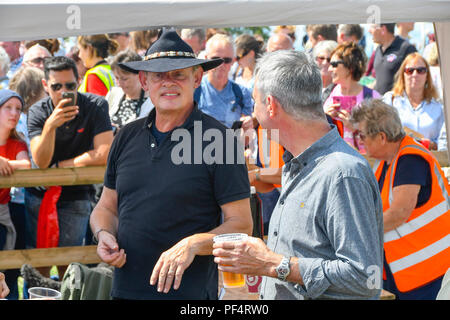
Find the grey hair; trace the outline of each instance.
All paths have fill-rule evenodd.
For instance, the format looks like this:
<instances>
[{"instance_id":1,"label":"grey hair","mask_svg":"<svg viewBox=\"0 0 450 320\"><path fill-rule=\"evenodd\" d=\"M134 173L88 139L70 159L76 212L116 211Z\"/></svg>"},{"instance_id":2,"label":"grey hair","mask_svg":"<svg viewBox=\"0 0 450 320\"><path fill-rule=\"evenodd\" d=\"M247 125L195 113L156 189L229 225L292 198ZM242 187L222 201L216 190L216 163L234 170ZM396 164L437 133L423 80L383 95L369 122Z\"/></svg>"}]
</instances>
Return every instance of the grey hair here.
<instances>
[{"instance_id":1,"label":"grey hair","mask_svg":"<svg viewBox=\"0 0 450 320\"><path fill-rule=\"evenodd\" d=\"M327 51L329 55L330 54L335 50L338 45L338 44L336 41L332 40L322 40L324 41L319 41L316 45L313 50L313 58L316 58L319 53L323 51Z\"/></svg>"},{"instance_id":2,"label":"grey hair","mask_svg":"<svg viewBox=\"0 0 450 320\"><path fill-rule=\"evenodd\" d=\"M305 53L292 50L280 50L278 51L265 53L262 57L257 60L255 71L255 85L261 96L261 100L265 101L268 96L273 95L281 105L284 111L293 117L298 120L325 120L325 115L322 104L322 81L320 72L316 63Z\"/></svg>"},{"instance_id":3,"label":"grey hair","mask_svg":"<svg viewBox=\"0 0 450 320\"><path fill-rule=\"evenodd\" d=\"M235 49L234 42L231 37L225 34L219 33L217 33L212 36L212 37L208 39L205 46L205 50L207 54L209 53L213 44L214 43L218 42L229 44L233 50L233 56L235 53Z\"/></svg>"},{"instance_id":4,"label":"grey hair","mask_svg":"<svg viewBox=\"0 0 450 320\"><path fill-rule=\"evenodd\" d=\"M5 49L4 48L0 46L0 72L6 75L9 69L10 58L9 57Z\"/></svg>"},{"instance_id":5,"label":"grey hair","mask_svg":"<svg viewBox=\"0 0 450 320\"><path fill-rule=\"evenodd\" d=\"M381 132L385 133L388 142L397 142L404 138L405 134L398 112L395 108L385 103L379 99L367 99L360 103L360 107L353 109L351 121L354 124L358 124L365 121L366 125L366 135L373 136Z\"/></svg>"},{"instance_id":6,"label":"grey hair","mask_svg":"<svg viewBox=\"0 0 450 320\"><path fill-rule=\"evenodd\" d=\"M196 36L198 37L200 41L202 41L206 40L206 33L205 29L204 29L198 28L200 29L182 29L181 32L181 37L184 38L192 38Z\"/></svg>"}]
</instances>

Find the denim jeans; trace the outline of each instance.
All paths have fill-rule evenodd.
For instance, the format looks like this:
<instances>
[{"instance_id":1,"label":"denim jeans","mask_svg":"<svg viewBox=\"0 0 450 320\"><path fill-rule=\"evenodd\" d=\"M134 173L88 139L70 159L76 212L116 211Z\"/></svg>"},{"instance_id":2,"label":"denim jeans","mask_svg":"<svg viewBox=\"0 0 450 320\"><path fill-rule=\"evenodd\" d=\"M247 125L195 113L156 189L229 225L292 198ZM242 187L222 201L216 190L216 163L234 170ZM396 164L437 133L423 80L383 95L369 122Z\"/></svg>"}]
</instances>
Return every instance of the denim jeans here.
<instances>
[{"instance_id":1,"label":"denim jeans","mask_svg":"<svg viewBox=\"0 0 450 320\"><path fill-rule=\"evenodd\" d=\"M77 200L63 201L59 200L57 204L58 219L59 227L59 247L72 246L77 246L82 245L85 237L91 211L91 205L89 200ZM27 247L36 247L37 225L40 205L42 200L43 199L25 190L25 202L26 210L28 215L27 222L29 225L29 237L27 237Z\"/></svg>"}]
</instances>

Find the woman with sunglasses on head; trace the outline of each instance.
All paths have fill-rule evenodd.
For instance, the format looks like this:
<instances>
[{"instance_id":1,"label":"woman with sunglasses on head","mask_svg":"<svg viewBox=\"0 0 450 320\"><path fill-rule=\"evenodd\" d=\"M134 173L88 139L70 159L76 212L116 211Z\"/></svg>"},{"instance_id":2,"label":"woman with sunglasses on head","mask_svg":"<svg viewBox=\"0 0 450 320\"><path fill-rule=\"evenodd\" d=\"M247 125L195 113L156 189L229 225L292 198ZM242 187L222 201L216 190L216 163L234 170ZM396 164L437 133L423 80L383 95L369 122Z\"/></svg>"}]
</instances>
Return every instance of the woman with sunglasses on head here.
<instances>
[{"instance_id":1,"label":"woman with sunglasses on head","mask_svg":"<svg viewBox=\"0 0 450 320\"><path fill-rule=\"evenodd\" d=\"M242 85L246 87L251 91L253 90L254 78L254 72L256 61L263 52L264 42L259 40L253 36L248 34L243 34L238 36L235 41L236 59L239 65L239 67L236 73L235 82Z\"/></svg>"},{"instance_id":2,"label":"woman with sunglasses on head","mask_svg":"<svg viewBox=\"0 0 450 320\"><path fill-rule=\"evenodd\" d=\"M364 99L375 98L379 98L380 94L376 91L362 85L359 82L365 71L367 58L362 48L352 42L347 42L337 46L331 55L329 70L331 73L332 81L335 86L327 97L324 97L324 109L327 114L333 118L341 120L344 124L343 137L346 142L364 154L364 149L363 144L359 140L350 121L352 109L358 106Z\"/></svg>"},{"instance_id":3,"label":"woman with sunglasses on head","mask_svg":"<svg viewBox=\"0 0 450 320\"><path fill-rule=\"evenodd\" d=\"M406 57L396 75L396 80L392 91L387 92L383 97L383 101L397 109L399 113L402 124L407 132L416 138L420 139L421 143L431 150L437 150L437 144L440 131L445 124L443 106L438 100L438 94L432 80L429 65L425 59L418 53L412 53Z\"/></svg>"},{"instance_id":4,"label":"woman with sunglasses on head","mask_svg":"<svg viewBox=\"0 0 450 320\"><path fill-rule=\"evenodd\" d=\"M83 36L79 36L77 41L79 52L79 57L83 62L84 66L88 69L79 88L78 92L85 93L93 93L98 95L105 96L115 84L115 79L110 66L105 59L110 55L115 54L118 48L118 43L114 40L110 39L106 34L99 34L97 35Z\"/></svg>"}]
</instances>

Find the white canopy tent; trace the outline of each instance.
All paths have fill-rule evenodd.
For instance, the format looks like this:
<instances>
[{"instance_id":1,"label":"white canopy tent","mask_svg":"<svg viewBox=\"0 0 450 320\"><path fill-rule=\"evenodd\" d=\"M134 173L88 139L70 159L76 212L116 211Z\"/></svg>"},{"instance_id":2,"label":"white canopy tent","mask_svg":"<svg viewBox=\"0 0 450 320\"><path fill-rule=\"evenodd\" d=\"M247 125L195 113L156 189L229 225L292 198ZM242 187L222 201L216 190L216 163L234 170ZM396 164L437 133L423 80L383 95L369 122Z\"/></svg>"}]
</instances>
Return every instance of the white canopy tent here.
<instances>
[{"instance_id":1,"label":"white canopy tent","mask_svg":"<svg viewBox=\"0 0 450 320\"><path fill-rule=\"evenodd\" d=\"M133 0L129 1L117 0L48 0L44 1L30 0L0 0L0 41L28 40L103 33L132 31L169 26L181 28L194 27L270 26L287 24L294 25L325 23L379 23L402 22L435 22L435 27L440 56L442 79L444 86L444 101L446 118L447 136L450 136L450 90L445 90L445 84L450 83L450 56L450 0L291 0Z\"/></svg>"}]
</instances>

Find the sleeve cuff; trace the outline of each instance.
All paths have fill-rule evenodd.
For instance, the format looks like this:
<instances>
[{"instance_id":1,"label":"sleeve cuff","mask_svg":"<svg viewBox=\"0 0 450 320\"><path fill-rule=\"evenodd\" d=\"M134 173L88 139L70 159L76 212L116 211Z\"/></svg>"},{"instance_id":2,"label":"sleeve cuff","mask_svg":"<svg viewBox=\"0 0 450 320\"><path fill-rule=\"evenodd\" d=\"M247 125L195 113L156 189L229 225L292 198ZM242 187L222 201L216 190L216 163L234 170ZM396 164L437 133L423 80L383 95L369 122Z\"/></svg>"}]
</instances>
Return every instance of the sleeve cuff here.
<instances>
[{"instance_id":1,"label":"sleeve cuff","mask_svg":"<svg viewBox=\"0 0 450 320\"><path fill-rule=\"evenodd\" d=\"M322 264L322 259L310 258L299 258L298 263L299 271L303 281L304 285L297 284L293 287L302 295L308 298L316 298L323 294L330 285L330 283L326 277L323 271Z\"/></svg>"}]
</instances>

